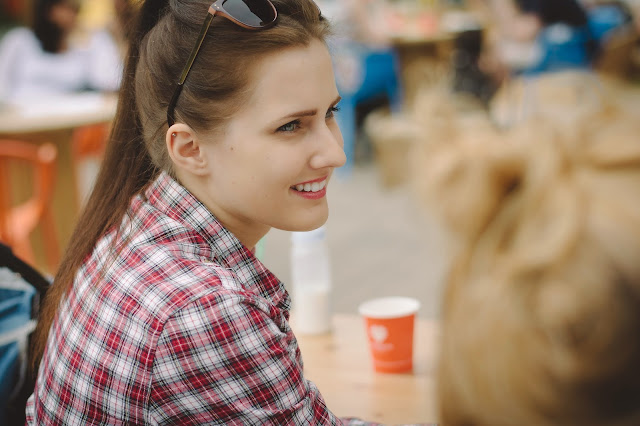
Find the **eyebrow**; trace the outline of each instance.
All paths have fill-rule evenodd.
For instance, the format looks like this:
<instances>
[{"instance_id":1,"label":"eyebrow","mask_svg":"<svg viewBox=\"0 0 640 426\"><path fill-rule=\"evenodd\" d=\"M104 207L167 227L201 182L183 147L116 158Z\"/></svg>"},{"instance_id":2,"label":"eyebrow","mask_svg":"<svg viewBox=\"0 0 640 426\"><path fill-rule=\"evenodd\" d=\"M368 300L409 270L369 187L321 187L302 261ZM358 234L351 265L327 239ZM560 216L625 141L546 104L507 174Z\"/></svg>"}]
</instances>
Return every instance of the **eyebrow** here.
<instances>
[{"instance_id":1,"label":"eyebrow","mask_svg":"<svg viewBox=\"0 0 640 426\"><path fill-rule=\"evenodd\" d=\"M314 110L306 110L293 113L280 118L276 121L286 120L284 119L303 117L313 116L317 114L317 109L312 109ZM330 106L335 106L342 99L339 95Z\"/></svg>"}]
</instances>

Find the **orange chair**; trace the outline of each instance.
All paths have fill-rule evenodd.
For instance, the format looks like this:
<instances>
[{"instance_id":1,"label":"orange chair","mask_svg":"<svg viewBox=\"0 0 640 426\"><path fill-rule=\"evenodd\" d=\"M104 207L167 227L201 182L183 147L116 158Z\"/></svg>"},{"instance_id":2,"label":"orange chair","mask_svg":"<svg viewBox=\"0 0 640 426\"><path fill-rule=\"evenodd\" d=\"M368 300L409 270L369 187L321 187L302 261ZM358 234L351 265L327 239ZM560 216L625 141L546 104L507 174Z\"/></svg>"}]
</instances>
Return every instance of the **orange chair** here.
<instances>
[{"instance_id":1,"label":"orange chair","mask_svg":"<svg viewBox=\"0 0 640 426\"><path fill-rule=\"evenodd\" d=\"M76 180L76 203L78 207L82 207L92 189L104 152L110 129L110 123L100 123L81 127L74 129L72 137L72 160L74 164Z\"/></svg>"},{"instance_id":2,"label":"orange chair","mask_svg":"<svg viewBox=\"0 0 640 426\"><path fill-rule=\"evenodd\" d=\"M12 248L16 256L31 264L35 264L33 249L30 242L30 236L36 227L40 224L44 241L45 255L51 272L55 272L59 259L59 248L51 208L56 168L57 150L55 146L49 143L39 145L17 140L0 140L0 239ZM33 172L33 190L30 198L20 204L14 205L12 194L13 187L10 168L21 167L30 167Z\"/></svg>"}]
</instances>

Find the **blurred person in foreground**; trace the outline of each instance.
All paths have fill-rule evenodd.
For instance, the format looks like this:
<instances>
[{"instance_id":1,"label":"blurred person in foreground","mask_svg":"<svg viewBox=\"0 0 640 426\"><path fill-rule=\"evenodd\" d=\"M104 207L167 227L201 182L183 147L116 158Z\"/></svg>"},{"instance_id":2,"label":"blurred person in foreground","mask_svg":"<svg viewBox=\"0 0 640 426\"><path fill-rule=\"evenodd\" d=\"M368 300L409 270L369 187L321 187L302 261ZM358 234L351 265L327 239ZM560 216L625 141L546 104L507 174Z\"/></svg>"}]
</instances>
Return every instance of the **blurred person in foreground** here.
<instances>
[{"instance_id":1,"label":"blurred person in foreground","mask_svg":"<svg viewBox=\"0 0 640 426\"><path fill-rule=\"evenodd\" d=\"M86 90L107 91L114 91L118 90L122 67L122 59L117 45L107 31L98 31L86 37L77 36L79 0L35 0L32 6L33 14L31 28L22 27L11 30L0 41L0 101L9 102L27 101L46 96Z\"/></svg>"},{"instance_id":2,"label":"blurred person in foreground","mask_svg":"<svg viewBox=\"0 0 640 426\"><path fill-rule=\"evenodd\" d=\"M479 132L423 145L418 184L422 195L455 236L456 255L447 281L443 309L441 350L437 389L441 424L486 426L531 425L631 426L640 424L640 144L630 130L639 126L627 118L608 125L614 115L606 110L585 118L582 128L573 127L573 132L560 132L546 121L535 120L507 134L494 131Z\"/></svg>"}]
</instances>

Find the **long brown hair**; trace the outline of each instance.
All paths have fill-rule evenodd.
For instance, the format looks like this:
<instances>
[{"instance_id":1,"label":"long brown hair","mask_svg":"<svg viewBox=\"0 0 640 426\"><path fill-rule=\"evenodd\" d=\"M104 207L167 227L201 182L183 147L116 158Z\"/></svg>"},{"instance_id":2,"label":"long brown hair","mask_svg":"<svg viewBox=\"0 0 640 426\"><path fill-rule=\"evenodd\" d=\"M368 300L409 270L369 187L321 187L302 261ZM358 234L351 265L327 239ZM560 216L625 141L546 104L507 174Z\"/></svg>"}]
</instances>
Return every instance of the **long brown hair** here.
<instances>
[{"instance_id":1,"label":"long brown hair","mask_svg":"<svg viewBox=\"0 0 640 426\"><path fill-rule=\"evenodd\" d=\"M41 310L34 340L33 363L36 369L43 354L49 331L60 301L72 286L77 271L102 236L122 221L132 197L140 192L163 170L172 173L172 166L165 147L166 110L177 80L190 52L211 1L147 0L140 10L135 29L131 36L117 111L104 160L93 191L75 229L58 271ZM243 29L224 18L214 19L197 59L190 73L176 107L176 119L191 126L196 131L210 131L220 129L241 107L250 92L252 64L265 55L290 47L307 45L314 39L325 41L329 31L328 24L311 0L271 0L278 11L278 21L274 27L257 32Z\"/></svg>"}]
</instances>

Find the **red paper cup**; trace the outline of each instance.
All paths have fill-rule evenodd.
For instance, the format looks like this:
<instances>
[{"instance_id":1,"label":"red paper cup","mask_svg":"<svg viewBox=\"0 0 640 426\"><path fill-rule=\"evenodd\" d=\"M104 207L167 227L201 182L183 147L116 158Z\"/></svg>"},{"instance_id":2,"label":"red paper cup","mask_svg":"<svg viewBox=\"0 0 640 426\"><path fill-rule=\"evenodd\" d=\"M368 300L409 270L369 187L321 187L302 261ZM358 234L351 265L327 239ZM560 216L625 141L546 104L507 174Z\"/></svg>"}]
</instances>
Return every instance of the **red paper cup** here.
<instances>
[{"instance_id":1,"label":"red paper cup","mask_svg":"<svg viewBox=\"0 0 640 426\"><path fill-rule=\"evenodd\" d=\"M421 304L416 299L403 297L388 297L366 301L359 306L359 312L364 317L369 345L375 371L385 373L400 373L413 371L413 336L415 316Z\"/></svg>"}]
</instances>

